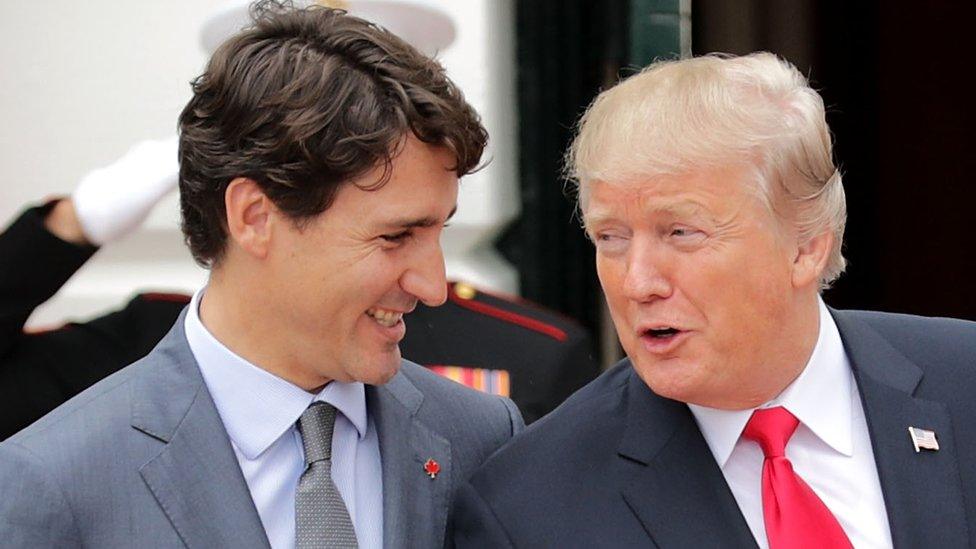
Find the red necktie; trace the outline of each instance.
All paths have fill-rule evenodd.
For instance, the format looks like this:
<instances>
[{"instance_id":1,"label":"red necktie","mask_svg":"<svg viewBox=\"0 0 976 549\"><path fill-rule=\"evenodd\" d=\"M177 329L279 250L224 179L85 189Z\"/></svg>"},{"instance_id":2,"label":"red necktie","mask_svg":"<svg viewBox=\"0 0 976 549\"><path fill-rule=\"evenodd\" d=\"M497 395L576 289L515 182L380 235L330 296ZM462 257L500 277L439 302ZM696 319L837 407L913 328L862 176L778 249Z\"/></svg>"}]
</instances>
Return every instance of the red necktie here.
<instances>
[{"instance_id":1,"label":"red necktie","mask_svg":"<svg viewBox=\"0 0 976 549\"><path fill-rule=\"evenodd\" d=\"M799 420L783 407L755 410L743 432L743 437L758 442L765 455L762 473L762 495L764 522L770 549L794 549L815 547L824 549L843 548L852 548L850 541L832 513L813 491L794 471L791 463L785 456L785 447L799 424Z\"/></svg>"}]
</instances>

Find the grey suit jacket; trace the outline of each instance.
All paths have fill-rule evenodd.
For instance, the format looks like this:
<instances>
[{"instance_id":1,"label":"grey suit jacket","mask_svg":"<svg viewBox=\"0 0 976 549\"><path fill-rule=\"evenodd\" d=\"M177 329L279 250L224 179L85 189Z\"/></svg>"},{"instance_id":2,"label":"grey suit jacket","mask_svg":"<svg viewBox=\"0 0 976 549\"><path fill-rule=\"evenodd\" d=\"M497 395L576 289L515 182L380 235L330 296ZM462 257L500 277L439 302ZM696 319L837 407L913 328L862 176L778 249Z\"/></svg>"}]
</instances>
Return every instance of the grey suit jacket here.
<instances>
[{"instance_id":1,"label":"grey suit jacket","mask_svg":"<svg viewBox=\"0 0 976 549\"><path fill-rule=\"evenodd\" d=\"M185 339L182 314L171 331L147 357L103 380L0 445L0 545L16 547L268 547L268 541L222 423ZM377 427L383 471L384 545L388 547L443 547L454 490L489 455L523 427L521 416L510 400L475 392L404 360L399 373L385 386L367 386L367 408ZM440 463L440 473L432 480L422 467L429 457Z\"/></svg>"}]
</instances>

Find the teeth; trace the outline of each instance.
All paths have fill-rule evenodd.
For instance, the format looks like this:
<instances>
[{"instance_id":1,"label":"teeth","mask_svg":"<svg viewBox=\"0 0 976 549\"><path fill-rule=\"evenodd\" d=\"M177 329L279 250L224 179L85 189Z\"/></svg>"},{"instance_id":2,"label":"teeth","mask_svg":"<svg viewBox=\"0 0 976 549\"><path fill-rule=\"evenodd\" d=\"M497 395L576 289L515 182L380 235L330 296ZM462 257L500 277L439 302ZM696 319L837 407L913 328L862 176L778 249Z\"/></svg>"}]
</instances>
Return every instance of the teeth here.
<instances>
[{"instance_id":1,"label":"teeth","mask_svg":"<svg viewBox=\"0 0 976 549\"><path fill-rule=\"evenodd\" d=\"M402 317L402 313L373 307L368 310L367 314L375 320L381 325L387 327L391 327L397 324Z\"/></svg>"}]
</instances>

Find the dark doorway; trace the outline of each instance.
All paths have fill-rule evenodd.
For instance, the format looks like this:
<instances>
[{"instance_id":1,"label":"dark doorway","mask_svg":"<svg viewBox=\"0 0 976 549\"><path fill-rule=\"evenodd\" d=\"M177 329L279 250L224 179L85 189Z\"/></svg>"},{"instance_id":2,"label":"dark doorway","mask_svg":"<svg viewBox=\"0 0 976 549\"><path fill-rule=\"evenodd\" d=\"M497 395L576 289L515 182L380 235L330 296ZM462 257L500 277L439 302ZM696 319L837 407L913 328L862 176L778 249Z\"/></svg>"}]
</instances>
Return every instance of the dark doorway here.
<instances>
[{"instance_id":1,"label":"dark doorway","mask_svg":"<svg viewBox=\"0 0 976 549\"><path fill-rule=\"evenodd\" d=\"M845 254L849 260L848 271L825 297L830 304L844 308L862 308L976 319L976 286L970 277L976 270L976 234L969 228L976 191L971 175L976 169L976 155L970 150L975 140L969 135L976 118L971 89L963 83L972 67L971 22L959 6L940 2L906 5L900 2L822 2L814 0L739 0L694 0L693 5L693 51L697 54L718 51L741 54L763 49L777 53L802 69L826 100L829 124L835 134L836 156L843 169L849 212Z\"/></svg>"}]
</instances>

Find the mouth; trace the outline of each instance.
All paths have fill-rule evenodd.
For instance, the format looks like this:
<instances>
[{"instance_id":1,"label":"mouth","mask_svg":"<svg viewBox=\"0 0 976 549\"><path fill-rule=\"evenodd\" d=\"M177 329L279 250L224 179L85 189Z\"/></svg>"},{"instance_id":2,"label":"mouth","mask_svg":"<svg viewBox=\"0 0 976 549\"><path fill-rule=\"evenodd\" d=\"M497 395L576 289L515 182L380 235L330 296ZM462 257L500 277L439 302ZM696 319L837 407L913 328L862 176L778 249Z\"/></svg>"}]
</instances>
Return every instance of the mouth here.
<instances>
[{"instance_id":1,"label":"mouth","mask_svg":"<svg viewBox=\"0 0 976 549\"><path fill-rule=\"evenodd\" d=\"M674 326L666 325L656 325L644 329L639 332L641 341L645 349L650 352L657 354L665 354L674 350L691 332Z\"/></svg>"},{"instance_id":2,"label":"mouth","mask_svg":"<svg viewBox=\"0 0 976 549\"><path fill-rule=\"evenodd\" d=\"M402 321L403 312L384 309L377 307L373 307L366 311L366 314L381 326L389 328L396 325Z\"/></svg>"},{"instance_id":3,"label":"mouth","mask_svg":"<svg viewBox=\"0 0 976 549\"><path fill-rule=\"evenodd\" d=\"M660 340L664 340L672 338L683 332L682 330L669 326L663 326L648 329L644 331L644 336Z\"/></svg>"}]
</instances>

